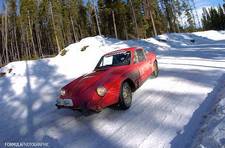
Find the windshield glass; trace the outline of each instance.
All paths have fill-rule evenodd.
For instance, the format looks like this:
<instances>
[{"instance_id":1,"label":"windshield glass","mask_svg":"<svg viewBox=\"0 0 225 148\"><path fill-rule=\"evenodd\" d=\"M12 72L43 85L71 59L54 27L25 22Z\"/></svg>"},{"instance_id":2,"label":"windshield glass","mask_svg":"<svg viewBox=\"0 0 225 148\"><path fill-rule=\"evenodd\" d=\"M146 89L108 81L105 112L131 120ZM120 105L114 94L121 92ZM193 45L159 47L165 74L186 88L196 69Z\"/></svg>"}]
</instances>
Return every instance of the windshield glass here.
<instances>
[{"instance_id":1,"label":"windshield glass","mask_svg":"<svg viewBox=\"0 0 225 148\"><path fill-rule=\"evenodd\" d=\"M131 56L131 52L129 51L122 51L124 52L119 52L115 53L117 52L107 55L103 56L100 60L96 68L97 68L97 69L106 67L111 66L115 66L128 65L130 64Z\"/></svg>"}]
</instances>

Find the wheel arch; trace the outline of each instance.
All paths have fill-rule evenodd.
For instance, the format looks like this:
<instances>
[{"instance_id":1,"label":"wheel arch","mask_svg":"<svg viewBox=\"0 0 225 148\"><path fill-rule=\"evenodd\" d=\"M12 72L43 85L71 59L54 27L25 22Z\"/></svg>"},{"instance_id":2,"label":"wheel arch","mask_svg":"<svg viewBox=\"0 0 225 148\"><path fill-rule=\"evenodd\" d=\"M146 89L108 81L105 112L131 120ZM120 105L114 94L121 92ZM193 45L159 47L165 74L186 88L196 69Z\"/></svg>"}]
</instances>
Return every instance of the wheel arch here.
<instances>
[{"instance_id":1,"label":"wheel arch","mask_svg":"<svg viewBox=\"0 0 225 148\"><path fill-rule=\"evenodd\" d=\"M122 84L126 82L128 83L131 88L131 89L133 93L136 89L136 86L134 82L129 78L128 78L124 80Z\"/></svg>"}]
</instances>

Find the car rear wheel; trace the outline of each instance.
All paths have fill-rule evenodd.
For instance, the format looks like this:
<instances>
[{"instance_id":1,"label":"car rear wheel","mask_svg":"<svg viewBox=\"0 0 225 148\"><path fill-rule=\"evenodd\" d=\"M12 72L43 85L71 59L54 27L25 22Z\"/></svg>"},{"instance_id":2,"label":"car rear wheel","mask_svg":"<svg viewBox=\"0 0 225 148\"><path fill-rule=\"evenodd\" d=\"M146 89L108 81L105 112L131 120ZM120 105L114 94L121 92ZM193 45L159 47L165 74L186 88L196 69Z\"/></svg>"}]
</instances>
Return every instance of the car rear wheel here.
<instances>
[{"instance_id":1,"label":"car rear wheel","mask_svg":"<svg viewBox=\"0 0 225 148\"><path fill-rule=\"evenodd\" d=\"M124 83L123 83L121 88L120 95L120 105L121 109L125 109L124 110L129 108L131 106L132 100L132 91L130 85L126 82Z\"/></svg>"},{"instance_id":2,"label":"car rear wheel","mask_svg":"<svg viewBox=\"0 0 225 148\"><path fill-rule=\"evenodd\" d=\"M159 71L158 67L158 63L157 60L155 60L153 66L153 70L152 77L154 77L154 78L158 77Z\"/></svg>"}]
</instances>

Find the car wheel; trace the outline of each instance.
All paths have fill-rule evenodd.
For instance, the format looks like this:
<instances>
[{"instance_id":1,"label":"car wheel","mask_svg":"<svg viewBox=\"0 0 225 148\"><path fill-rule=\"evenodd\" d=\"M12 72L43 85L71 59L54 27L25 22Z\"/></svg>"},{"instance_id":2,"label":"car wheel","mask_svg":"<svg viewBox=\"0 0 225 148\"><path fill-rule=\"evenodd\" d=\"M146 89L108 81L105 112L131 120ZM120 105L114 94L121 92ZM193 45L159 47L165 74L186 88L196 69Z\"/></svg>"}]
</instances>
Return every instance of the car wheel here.
<instances>
[{"instance_id":1,"label":"car wheel","mask_svg":"<svg viewBox=\"0 0 225 148\"><path fill-rule=\"evenodd\" d=\"M158 77L159 72L157 60L155 60L153 66L153 70L152 77L156 78L157 77Z\"/></svg>"},{"instance_id":2,"label":"car wheel","mask_svg":"<svg viewBox=\"0 0 225 148\"><path fill-rule=\"evenodd\" d=\"M124 83L123 83L121 88L120 95L120 105L121 109L125 109L124 110L129 108L131 106L132 100L132 91L130 85L126 82Z\"/></svg>"}]
</instances>

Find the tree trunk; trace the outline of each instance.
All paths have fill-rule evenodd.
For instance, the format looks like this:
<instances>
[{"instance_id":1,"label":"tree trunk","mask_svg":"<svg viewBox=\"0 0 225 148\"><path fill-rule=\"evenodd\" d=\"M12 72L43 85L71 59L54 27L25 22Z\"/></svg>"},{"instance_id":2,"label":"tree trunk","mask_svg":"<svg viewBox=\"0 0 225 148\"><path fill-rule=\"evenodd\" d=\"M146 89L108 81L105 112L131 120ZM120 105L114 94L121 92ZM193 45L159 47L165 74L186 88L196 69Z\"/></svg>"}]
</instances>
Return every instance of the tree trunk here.
<instances>
[{"instance_id":1,"label":"tree trunk","mask_svg":"<svg viewBox=\"0 0 225 148\"><path fill-rule=\"evenodd\" d=\"M135 29L138 40L139 38L138 25L137 23L136 16L133 6L132 0L129 0L131 7L133 16L133 20L135 24Z\"/></svg>"},{"instance_id":2,"label":"tree trunk","mask_svg":"<svg viewBox=\"0 0 225 148\"><path fill-rule=\"evenodd\" d=\"M73 21L71 15L70 18L72 29L73 30L74 42L77 42L78 41L77 36L75 30Z\"/></svg>"},{"instance_id":3,"label":"tree trunk","mask_svg":"<svg viewBox=\"0 0 225 148\"><path fill-rule=\"evenodd\" d=\"M37 52L36 51L33 37L33 33L31 23L29 10L28 13L28 21L30 34L31 36L31 40L33 48L33 52L36 58L37 55Z\"/></svg>"},{"instance_id":4,"label":"tree trunk","mask_svg":"<svg viewBox=\"0 0 225 148\"><path fill-rule=\"evenodd\" d=\"M2 20L2 26L1 30L2 36L2 50L3 48L2 54L2 58L1 56L2 60L2 62L3 64L5 59L6 60L4 56L4 52L5 50L4 45L5 47L4 43L5 44L4 40L5 36L4 38L5 32L4 34L5 30L4 23L5 25L4 20L5 20L3 14L1 18Z\"/></svg>"},{"instance_id":5,"label":"tree trunk","mask_svg":"<svg viewBox=\"0 0 225 148\"><path fill-rule=\"evenodd\" d=\"M94 0L92 0L94 8L95 16L98 30L100 36L101 36L101 32L99 23L97 14L95 5Z\"/></svg>"},{"instance_id":6,"label":"tree trunk","mask_svg":"<svg viewBox=\"0 0 225 148\"><path fill-rule=\"evenodd\" d=\"M77 31L77 40L78 42L80 37L81 39L83 35L81 30L80 25L79 26L76 19L74 19L74 25L75 27L76 26L76 30L75 28L74 26L75 32L76 31ZM77 29L77 28L78 28L79 29ZM79 33L80 33L80 34L79 35Z\"/></svg>"},{"instance_id":7,"label":"tree trunk","mask_svg":"<svg viewBox=\"0 0 225 148\"><path fill-rule=\"evenodd\" d=\"M78 26L80 33L81 40L83 37L83 35L80 24Z\"/></svg>"},{"instance_id":8,"label":"tree trunk","mask_svg":"<svg viewBox=\"0 0 225 148\"><path fill-rule=\"evenodd\" d=\"M112 15L113 19L114 29L116 39L118 39L117 30L115 20L114 11L112 9Z\"/></svg>"},{"instance_id":9,"label":"tree trunk","mask_svg":"<svg viewBox=\"0 0 225 148\"><path fill-rule=\"evenodd\" d=\"M177 13L175 13L176 12L174 3L172 3L172 11L174 12L173 22L174 26L176 30L175 31L177 30L178 33L180 33L180 29L179 24Z\"/></svg>"},{"instance_id":10,"label":"tree trunk","mask_svg":"<svg viewBox=\"0 0 225 148\"><path fill-rule=\"evenodd\" d=\"M11 40L10 43L11 49L10 47L11 53L10 51L11 55L10 57L12 57L12 61L16 60L17 59L16 56L16 52L13 51L15 50L13 44L13 40ZM12 34L11 35L12 37Z\"/></svg>"},{"instance_id":11,"label":"tree trunk","mask_svg":"<svg viewBox=\"0 0 225 148\"><path fill-rule=\"evenodd\" d=\"M14 28L14 32L13 30L14 34L14 37L16 49L17 55L18 60L20 60L20 56L19 49L17 41L16 28L15 26Z\"/></svg>"},{"instance_id":12,"label":"tree trunk","mask_svg":"<svg viewBox=\"0 0 225 148\"><path fill-rule=\"evenodd\" d=\"M22 50L24 45L25 47L25 51L26 59L29 55L28 54L28 48L26 42L26 34L24 34L25 31L22 25L21 18L19 22L20 24L21 33L22 43L22 47L21 48ZM24 55L24 54L23 53L23 55Z\"/></svg>"},{"instance_id":13,"label":"tree trunk","mask_svg":"<svg viewBox=\"0 0 225 148\"><path fill-rule=\"evenodd\" d=\"M27 43L27 47L28 51L27 49L28 54L27 52L29 58L33 57L31 55L30 46L29 42L30 43L29 39L29 35L28 31L26 31L26 35Z\"/></svg>"},{"instance_id":14,"label":"tree trunk","mask_svg":"<svg viewBox=\"0 0 225 148\"><path fill-rule=\"evenodd\" d=\"M195 13L198 25L199 28L203 27L201 25L199 16L197 10L196 5L194 0L190 0L192 1ZM225 1L224 0L224 2L225 2ZM224 10L225 10L225 9L224 8Z\"/></svg>"},{"instance_id":15,"label":"tree trunk","mask_svg":"<svg viewBox=\"0 0 225 148\"><path fill-rule=\"evenodd\" d=\"M53 12L52 7L52 3L50 2L49 1L50 5L50 11L52 20L54 33L57 46L58 50L58 53L60 53L61 49L59 43L58 37L57 36L55 24Z\"/></svg>"},{"instance_id":16,"label":"tree trunk","mask_svg":"<svg viewBox=\"0 0 225 148\"><path fill-rule=\"evenodd\" d=\"M157 37L157 33L154 20L152 12L152 9L150 4L150 0L147 0L147 10L149 10L149 13L152 24L155 37L156 35Z\"/></svg>"},{"instance_id":17,"label":"tree trunk","mask_svg":"<svg viewBox=\"0 0 225 148\"><path fill-rule=\"evenodd\" d=\"M41 41L40 38L40 31L39 26L35 24L36 36L38 45L39 53L40 56L43 56L42 47Z\"/></svg>"},{"instance_id":18,"label":"tree trunk","mask_svg":"<svg viewBox=\"0 0 225 148\"><path fill-rule=\"evenodd\" d=\"M7 10L8 12L7 7L7 1L6 4L4 2L5 6L5 27L4 25L5 29L4 28L5 32L5 38L4 42L5 40L5 45L6 59L6 63L10 62L9 61L8 45L8 26L7 28L8 24L8 18L7 17L8 13Z\"/></svg>"},{"instance_id":19,"label":"tree trunk","mask_svg":"<svg viewBox=\"0 0 225 148\"><path fill-rule=\"evenodd\" d=\"M126 39L127 41L128 39L128 33L127 28L125 22L125 20L123 20L123 24L125 28L124 31Z\"/></svg>"}]
</instances>

